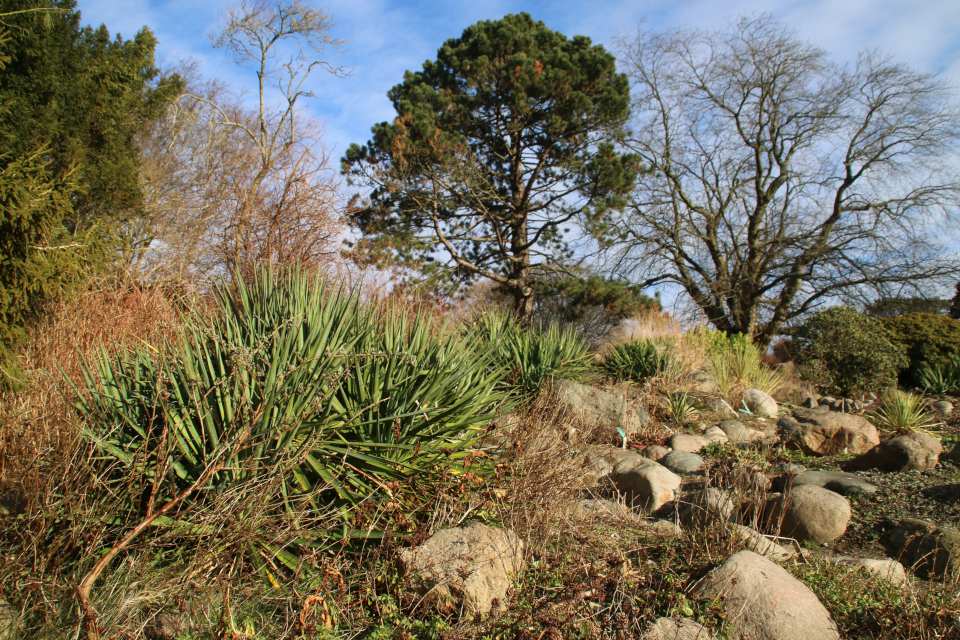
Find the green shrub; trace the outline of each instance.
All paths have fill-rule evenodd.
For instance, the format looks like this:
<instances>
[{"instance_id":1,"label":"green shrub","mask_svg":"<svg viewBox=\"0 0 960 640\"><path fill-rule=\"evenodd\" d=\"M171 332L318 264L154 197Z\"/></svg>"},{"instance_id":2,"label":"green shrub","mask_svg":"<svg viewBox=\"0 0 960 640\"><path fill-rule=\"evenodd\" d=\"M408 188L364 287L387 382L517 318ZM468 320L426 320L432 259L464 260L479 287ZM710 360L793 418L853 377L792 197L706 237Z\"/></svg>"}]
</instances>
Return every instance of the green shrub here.
<instances>
[{"instance_id":1,"label":"green shrub","mask_svg":"<svg viewBox=\"0 0 960 640\"><path fill-rule=\"evenodd\" d=\"M481 429L493 419L504 396L484 354L463 337L431 330L429 317L410 317L359 304L357 294L333 289L321 281L296 272L280 278L262 271L251 284L239 283L235 292L218 291L218 312L209 320L197 314L187 320L181 343L170 346L164 359L146 346L105 354L86 366L78 408L87 426L86 436L95 443L114 472L107 479L118 487L130 487L132 496L157 494L158 502L183 491L214 466L220 468L184 502L177 517L157 523L192 530L188 514L222 495L240 491L246 486L277 482L274 499L277 518L295 519L304 510L322 512L340 523L339 530L302 530L295 541L269 539L269 531L249 541L248 558L272 580L279 564L298 571L299 561L283 545L322 547L339 537L377 537L378 530L357 505L389 496L398 505L405 499L401 487L427 495L426 484L461 469ZM117 514L135 524L144 509L134 500L129 514Z\"/></svg>"},{"instance_id":2,"label":"green shrub","mask_svg":"<svg viewBox=\"0 0 960 640\"><path fill-rule=\"evenodd\" d=\"M627 381L642 382L648 378L659 374L666 370L671 362L671 351L669 342L657 340L633 340L628 342L615 345L599 366L600 370L605 374L611 377Z\"/></svg>"},{"instance_id":3,"label":"green shrub","mask_svg":"<svg viewBox=\"0 0 960 640\"><path fill-rule=\"evenodd\" d=\"M489 309L480 313L467 332L468 338L476 343L481 353L490 352L489 368L501 377L502 384L510 393L523 398L529 398L538 393L547 382L554 379L581 380L591 371L592 359L588 346L572 327L562 328L555 324L545 327L523 327L513 314L499 309Z\"/></svg>"},{"instance_id":4,"label":"green shrub","mask_svg":"<svg viewBox=\"0 0 960 640\"><path fill-rule=\"evenodd\" d=\"M881 391L895 384L898 372L908 364L903 347L892 342L892 335L880 320L866 316L848 307L831 307L815 314L793 333L798 352L797 360L801 373L830 393L844 395Z\"/></svg>"},{"instance_id":5,"label":"green shrub","mask_svg":"<svg viewBox=\"0 0 960 640\"><path fill-rule=\"evenodd\" d=\"M946 365L951 359L960 358L960 321L944 315L927 313L911 313L899 317L883 319L884 326L891 332L893 341L905 349L909 365L900 377L902 383L921 387L920 372L925 366Z\"/></svg>"}]
</instances>

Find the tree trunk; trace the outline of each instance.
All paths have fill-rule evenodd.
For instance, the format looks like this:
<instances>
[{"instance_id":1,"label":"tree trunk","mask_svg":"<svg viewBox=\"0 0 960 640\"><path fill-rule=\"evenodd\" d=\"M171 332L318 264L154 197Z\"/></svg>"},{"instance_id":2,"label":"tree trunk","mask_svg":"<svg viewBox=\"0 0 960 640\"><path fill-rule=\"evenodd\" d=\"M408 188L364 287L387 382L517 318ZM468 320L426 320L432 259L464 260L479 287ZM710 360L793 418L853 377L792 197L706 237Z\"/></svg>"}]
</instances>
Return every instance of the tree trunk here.
<instances>
[{"instance_id":1,"label":"tree trunk","mask_svg":"<svg viewBox=\"0 0 960 640\"><path fill-rule=\"evenodd\" d=\"M529 285L525 284L514 289L514 310L523 326L529 326L532 320L534 305L534 298L532 289ZM526 277L521 281L527 283ZM525 269L529 273L529 268Z\"/></svg>"}]
</instances>

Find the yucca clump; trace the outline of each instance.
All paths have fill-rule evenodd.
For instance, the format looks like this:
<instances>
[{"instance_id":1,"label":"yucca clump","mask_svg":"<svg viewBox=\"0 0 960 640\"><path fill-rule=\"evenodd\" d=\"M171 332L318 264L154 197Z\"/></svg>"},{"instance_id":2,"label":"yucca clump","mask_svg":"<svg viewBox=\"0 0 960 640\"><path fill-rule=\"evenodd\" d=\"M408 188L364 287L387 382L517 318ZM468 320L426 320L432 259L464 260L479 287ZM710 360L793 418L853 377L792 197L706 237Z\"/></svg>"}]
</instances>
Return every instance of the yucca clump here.
<instances>
[{"instance_id":1,"label":"yucca clump","mask_svg":"<svg viewBox=\"0 0 960 640\"><path fill-rule=\"evenodd\" d=\"M924 364L917 373L917 385L926 392L930 392L942 395L954 390L960 389L960 358L954 358L942 364Z\"/></svg>"},{"instance_id":2,"label":"yucca clump","mask_svg":"<svg viewBox=\"0 0 960 640\"><path fill-rule=\"evenodd\" d=\"M572 328L562 328L554 324L545 327L523 327L513 314L499 309L488 309L479 314L465 334L477 345L481 352L490 352L489 369L501 376L503 387L512 394L524 398L530 398L538 393L548 381L559 379L581 380L590 373L592 358L587 345Z\"/></svg>"},{"instance_id":3,"label":"yucca clump","mask_svg":"<svg viewBox=\"0 0 960 640\"><path fill-rule=\"evenodd\" d=\"M648 378L661 374L670 366L672 360L670 343L663 340L634 340L614 346L600 365L600 370L610 377L625 381L642 382Z\"/></svg>"},{"instance_id":4,"label":"yucca clump","mask_svg":"<svg viewBox=\"0 0 960 640\"><path fill-rule=\"evenodd\" d=\"M929 412L922 396L897 390L891 390L882 396L880 408L873 415L873 420L879 429L899 435L904 435L914 433L924 433L929 434L929 429L936 425L936 418Z\"/></svg>"},{"instance_id":5,"label":"yucca clump","mask_svg":"<svg viewBox=\"0 0 960 640\"><path fill-rule=\"evenodd\" d=\"M358 505L387 498L396 505L429 493L424 486L463 469L480 430L494 418L506 395L498 389L499 371L490 365L490 355L467 339L448 332L433 332L428 316L411 317L361 304L356 291L347 291L296 271L281 277L262 270L251 283L238 282L233 292L223 288L216 293L217 311L209 321L197 314L187 320L182 340L163 351L171 355L162 357L146 345L104 353L85 367L78 409L86 423L86 435L104 454L108 484L127 488L132 497L129 513L117 516L133 523L153 507L209 474L209 479L178 508L179 516L157 523L189 531L191 508L201 508L222 494L272 483L277 518L294 518L305 511L323 512L339 524L338 530L301 530L294 541L249 540L249 559L272 578L280 563L298 571L299 559L282 546L323 546L340 537L377 536L379 529Z\"/></svg>"}]
</instances>

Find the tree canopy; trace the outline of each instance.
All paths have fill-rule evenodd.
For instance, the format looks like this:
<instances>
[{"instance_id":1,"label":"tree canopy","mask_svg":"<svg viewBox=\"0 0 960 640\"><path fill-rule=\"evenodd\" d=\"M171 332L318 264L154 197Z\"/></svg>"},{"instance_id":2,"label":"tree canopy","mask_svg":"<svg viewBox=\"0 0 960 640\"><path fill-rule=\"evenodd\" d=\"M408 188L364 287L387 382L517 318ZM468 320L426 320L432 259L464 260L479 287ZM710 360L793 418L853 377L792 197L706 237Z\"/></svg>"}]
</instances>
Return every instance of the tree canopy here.
<instances>
[{"instance_id":1,"label":"tree canopy","mask_svg":"<svg viewBox=\"0 0 960 640\"><path fill-rule=\"evenodd\" d=\"M124 238L124 225L142 204L138 173L138 150L133 138L147 120L158 116L165 102L177 89L176 78L157 84L158 72L153 65L154 37L144 28L133 40L111 39L105 27L81 29L73 0L50 3L42 0L9 0L0 11L0 134L4 146L0 158L0 358L5 373L1 385L16 377L7 349L22 335L24 327L37 316L44 301L67 290L95 265L117 258L106 249L116 248L115 241Z\"/></svg>"},{"instance_id":2,"label":"tree canopy","mask_svg":"<svg viewBox=\"0 0 960 640\"><path fill-rule=\"evenodd\" d=\"M627 77L616 72L614 56L582 35L569 39L523 13L469 26L460 38L450 39L439 49L436 60L424 63L422 71L405 73L404 81L388 93L398 116L372 127L373 138L365 145L351 145L342 162L349 177L372 189L369 198L350 212L351 221L362 234L355 253L363 259L417 269L420 275L452 286L482 276L492 279L509 292L520 315L528 318L533 308L535 272L560 265L574 257L565 236L577 215L592 215L621 206L637 174L634 156L617 152L612 143L630 113Z\"/></svg>"},{"instance_id":3,"label":"tree canopy","mask_svg":"<svg viewBox=\"0 0 960 640\"><path fill-rule=\"evenodd\" d=\"M145 27L130 40L111 38L106 26L81 28L74 0L8 0L2 10L11 13L2 20L10 39L3 49L10 61L0 73L0 99L7 106L0 120L5 146L11 157L20 157L42 146L48 148L52 171L59 176L76 167L76 190L71 194L74 211L70 226L84 228L98 222L118 223L136 214L143 203L138 180L139 156L135 138L148 122L159 118L168 102L177 95L181 87L178 77L163 78L154 64L155 36Z\"/></svg>"},{"instance_id":4,"label":"tree canopy","mask_svg":"<svg viewBox=\"0 0 960 640\"><path fill-rule=\"evenodd\" d=\"M746 18L720 31L641 32L620 42L622 62L632 81L635 120L629 145L652 170L639 181L627 214L599 228L613 244L619 267L641 285L677 284L719 330L747 334L766 344L785 324L833 299L861 302L893 295L917 295L955 280L958 267L944 231L960 205L960 178L957 174L960 125L957 107L943 81L876 53L864 53L850 66L834 63L827 52L799 39L794 33L766 17Z\"/></svg>"}]
</instances>

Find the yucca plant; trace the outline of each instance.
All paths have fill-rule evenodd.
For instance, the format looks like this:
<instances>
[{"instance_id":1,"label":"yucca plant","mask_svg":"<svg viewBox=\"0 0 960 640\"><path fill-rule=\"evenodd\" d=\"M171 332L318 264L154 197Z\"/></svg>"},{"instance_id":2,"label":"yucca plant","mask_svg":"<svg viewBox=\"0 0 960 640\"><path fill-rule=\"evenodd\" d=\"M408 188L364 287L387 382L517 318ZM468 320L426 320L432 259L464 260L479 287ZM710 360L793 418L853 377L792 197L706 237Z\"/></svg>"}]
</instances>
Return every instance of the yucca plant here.
<instances>
[{"instance_id":1,"label":"yucca plant","mask_svg":"<svg viewBox=\"0 0 960 640\"><path fill-rule=\"evenodd\" d=\"M663 372L670 366L671 362L670 344L664 341L654 340L634 340L624 343L615 345L601 363L599 367L606 375L621 380L640 382Z\"/></svg>"},{"instance_id":2,"label":"yucca plant","mask_svg":"<svg viewBox=\"0 0 960 640\"><path fill-rule=\"evenodd\" d=\"M183 341L167 350L173 356L161 359L144 347L104 354L85 368L78 408L87 426L87 433L116 471L113 479L118 485L136 479L133 496L175 495L213 468L217 469L180 511L238 487L275 482L278 517L293 516L306 509L340 518L339 531L301 531L296 545L323 546L338 537L377 536L377 527L357 515L356 505L387 495L398 500L411 482L428 483L444 471L458 471L479 429L492 419L505 395L496 386L499 372L489 366L489 356L460 337L436 338L426 317L382 316L376 308L360 305L357 293L331 288L321 280L296 272L280 277L264 270L249 285L239 280L234 291L217 292L218 311L209 321L197 315L186 321ZM300 563L295 555L268 540L250 540L249 558L271 577L280 563L295 571ZM131 507L134 516L151 507L140 502ZM189 523L174 521L166 523L189 530Z\"/></svg>"},{"instance_id":3,"label":"yucca plant","mask_svg":"<svg viewBox=\"0 0 960 640\"><path fill-rule=\"evenodd\" d=\"M883 395L880 407L872 414L873 420L877 427L882 430L900 435L915 433L924 433L931 435L929 429L936 425L937 421L934 415L927 411L926 404L922 396L897 390L892 390Z\"/></svg>"},{"instance_id":4,"label":"yucca plant","mask_svg":"<svg viewBox=\"0 0 960 640\"><path fill-rule=\"evenodd\" d=\"M960 388L960 359L953 359L943 364L925 365L917 372L917 382L919 387L928 393L932 392L941 395Z\"/></svg>"},{"instance_id":5,"label":"yucca plant","mask_svg":"<svg viewBox=\"0 0 960 640\"><path fill-rule=\"evenodd\" d=\"M697 415L696 409L686 392L682 393L675 393L666 395L663 400L663 405L670 420L678 425L682 426L694 420Z\"/></svg>"},{"instance_id":6,"label":"yucca plant","mask_svg":"<svg viewBox=\"0 0 960 640\"><path fill-rule=\"evenodd\" d=\"M505 386L520 397L531 398L548 382L557 379L581 380L590 374L592 359L588 346L573 329L550 325L546 327L523 327L513 315L502 310L490 309L478 315L468 332L468 338L476 344L481 351L490 351L493 357L489 360L491 369L499 371Z\"/></svg>"}]
</instances>

